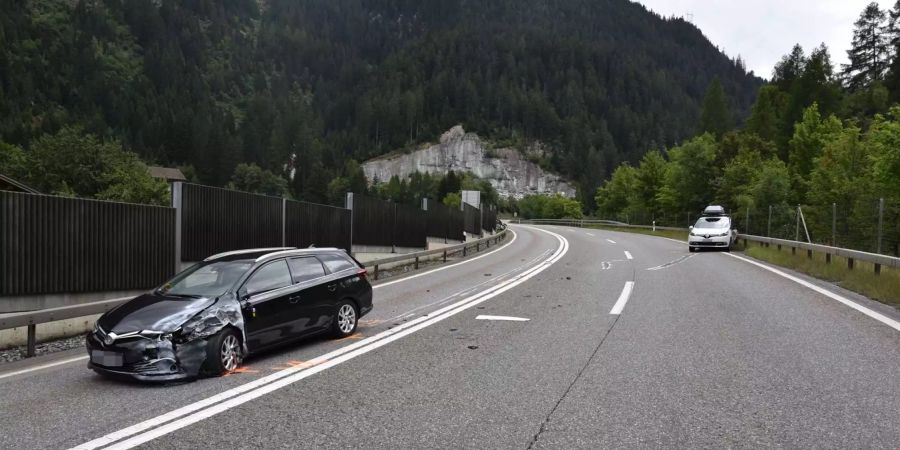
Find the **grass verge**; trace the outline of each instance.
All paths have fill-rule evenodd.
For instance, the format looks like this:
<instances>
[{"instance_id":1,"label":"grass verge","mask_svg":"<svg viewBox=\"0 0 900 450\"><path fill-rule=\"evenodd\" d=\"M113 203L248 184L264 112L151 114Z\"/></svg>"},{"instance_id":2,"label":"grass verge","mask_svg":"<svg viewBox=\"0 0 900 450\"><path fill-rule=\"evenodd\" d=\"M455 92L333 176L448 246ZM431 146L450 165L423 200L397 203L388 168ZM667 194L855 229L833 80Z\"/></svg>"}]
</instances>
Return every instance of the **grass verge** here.
<instances>
[{"instance_id":1,"label":"grass verge","mask_svg":"<svg viewBox=\"0 0 900 450\"><path fill-rule=\"evenodd\" d=\"M808 258L806 251L798 249L796 255L791 253L790 249L786 247L779 251L775 246L767 247L762 247L750 244L745 250L745 254L754 258L801 272L814 277L832 282L842 287L895 307L900 307L900 270L882 266L880 275L874 274L874 264L860 261L854 261L854 269L848 269L846 257L832 256L832 263L827 263L824 254L813 252L812 258Z\"/></svg>"}]
</instances>

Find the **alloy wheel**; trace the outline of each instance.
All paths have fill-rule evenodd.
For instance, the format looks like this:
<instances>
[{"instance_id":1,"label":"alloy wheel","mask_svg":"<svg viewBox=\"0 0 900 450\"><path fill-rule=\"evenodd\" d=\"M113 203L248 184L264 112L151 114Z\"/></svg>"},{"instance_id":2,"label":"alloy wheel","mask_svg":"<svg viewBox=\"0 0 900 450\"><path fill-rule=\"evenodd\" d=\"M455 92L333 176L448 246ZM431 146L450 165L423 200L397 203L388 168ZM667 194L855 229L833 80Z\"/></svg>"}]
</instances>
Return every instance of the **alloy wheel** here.
<instances>
[{"instance_id":1,"label":"alloy wheel","mask_svg":"<svg viewBox=\"0 0 900 450\"><path fill-rule=\"evenodd\" d=\"M338 326L341 332L345 334L352 332L355 326L356 315L353 305L345 304L339 309L338 316Z\"/></svg>"},{"instance_id":2,"label":"alloy wheel","mask_svg":"<svg viewBox=\"0 0 900 450\"><path fill-rule=\"evenodd\" d=\"M220 354L222 365L226 371L232 371L236 369L239 363L240 347L238 340L232 333L226 336L221 345Z\"/></svg>"}]
</instances>

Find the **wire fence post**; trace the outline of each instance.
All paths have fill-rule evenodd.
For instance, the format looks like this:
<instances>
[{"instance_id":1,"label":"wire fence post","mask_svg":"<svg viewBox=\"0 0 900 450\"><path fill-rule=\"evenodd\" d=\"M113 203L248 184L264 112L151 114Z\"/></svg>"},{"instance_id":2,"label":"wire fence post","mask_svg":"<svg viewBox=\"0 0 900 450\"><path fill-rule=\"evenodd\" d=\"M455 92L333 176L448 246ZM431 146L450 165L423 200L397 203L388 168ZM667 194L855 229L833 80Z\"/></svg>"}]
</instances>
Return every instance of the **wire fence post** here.
<instances>
[{"instance_id":1,"label":"wire fence post","mask_svg":"<svg viewBox=\"0 0 900 450\"><path fill-rule=\"evenodd\" d=\"M746 228L748 234L752 234L750 231L750 210L749 205L746 209L746 220L745 224Z\"/></svg>"},{"instance_id":2,"label":"wire fence post","mask_svg":"<svg viewBox=\"0 0 900 450\"><path fill-rule=\"evenodd\" d=\"M772 209L772 205L769 205L768 210L767 232L767 237L771 237L771 229Z\"/></svg>"},{"instance_id":3,"label":"wire fence post","mask_svg":"<svg viewBox=\"0 0 900 450\"><path fill-rule=\"evenodd\" d=\"M831 245L833 246L837 246L836 241L836 204L837 203L833 202L832 207L832 236Z\"/></svg>"},{"instance_id":4,"label":"wire fence post","mask_svg":"<svg viewBox=\"0 0 900 450\"><path fill-rule=\"evenodd\" d=\"M884 206L884 199L882 196L879 200L878 224L877 237L877 248L876 253L882 253L883 220Z\"/></svg>"},{"instance_id":5,"label":"wire fence post","mask_svg":"<svg viewBox=\"0 0 900 450\"><path fill-rule=\"evenodd\" d=\"M799 236L800 216L800 206L798 203L796 210L796 218L795 237L795 241L799 241Z\"/></svg>"}]
</instances>

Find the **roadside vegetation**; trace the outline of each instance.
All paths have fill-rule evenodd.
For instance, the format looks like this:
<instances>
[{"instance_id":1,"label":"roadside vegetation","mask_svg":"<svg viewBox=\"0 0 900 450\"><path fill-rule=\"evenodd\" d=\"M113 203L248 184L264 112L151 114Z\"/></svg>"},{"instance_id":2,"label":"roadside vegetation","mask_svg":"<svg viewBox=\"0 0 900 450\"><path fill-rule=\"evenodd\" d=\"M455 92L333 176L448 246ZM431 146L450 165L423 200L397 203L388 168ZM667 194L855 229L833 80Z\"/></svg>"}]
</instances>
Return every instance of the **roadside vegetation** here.
<instances>
[{"instance_id":1,"label":"roadside vegetation","mask_svg":"<svg viewBox=\"0 0 900 450\"><path fill-rule=\"evenodd\" d=\"M708 203L725 205L740 232L795 239L797 205L801 205L812 241L831 244L833 214L837 245L875 252L879 199L884 199L884 234L882 252L896 255L900 250L900 105L900 2L888 12L871 3L857 21L848 64L836 71L827 48L820 46L808 54L798 45L775 66L771 81L760 88L748 118L739 128L734 126L726 93L715 82L709 86L696 136L676 146L647 152L636 166L626 162L617 167L610 178L596 191L597 217L637 224L657 224L686 227Z\"/></svg>"},{"instance_id":2,"label":"roadside vegetation","mask_svg":"<svg viewBox=\"0 0 900 450\"><path fill-rule=\"evenodd\" d=\"M808 258L805 251L798 251L795 256L787 247L780 250L773 246L769 247L761 247L757 245L749 245L745 250L745 255L780 266L792 269L820 279L826 280L875 300L900 308L900 271L882 266L880 274L875 275L873 264L860 261L854 261L854 270L848 269L846 257L832 256L832 263L827 263L824 254L813 252L813 258Z\"/></svg>"}]
</instances>

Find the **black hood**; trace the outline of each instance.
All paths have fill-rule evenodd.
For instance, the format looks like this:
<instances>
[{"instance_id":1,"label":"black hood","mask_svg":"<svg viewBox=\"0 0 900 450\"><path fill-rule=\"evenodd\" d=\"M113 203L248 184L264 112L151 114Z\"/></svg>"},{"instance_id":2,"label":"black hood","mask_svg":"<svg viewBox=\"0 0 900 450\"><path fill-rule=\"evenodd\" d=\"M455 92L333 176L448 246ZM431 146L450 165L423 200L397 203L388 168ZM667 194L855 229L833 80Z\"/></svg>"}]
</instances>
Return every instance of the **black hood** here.
<instances>
[{"instance_id":1,"label":"black hood","mask_svg":"<svg viewBox=\"0 0 900 450\"><path fill-rule=\"evenodd\" d=\"M148 293L135 298L106 313L98 320L98 324L107 332L125 333L134 331L147 330L170 332L177 330L180 326L199 312L215 303L214 299L198 298L171 297L152 293Z\"/></svg>"}]
</instances>

